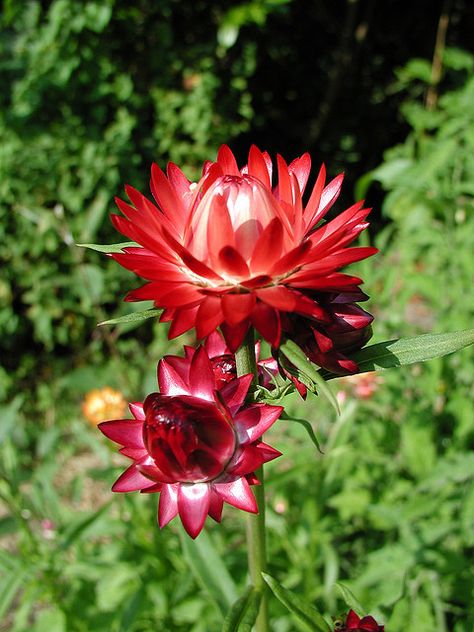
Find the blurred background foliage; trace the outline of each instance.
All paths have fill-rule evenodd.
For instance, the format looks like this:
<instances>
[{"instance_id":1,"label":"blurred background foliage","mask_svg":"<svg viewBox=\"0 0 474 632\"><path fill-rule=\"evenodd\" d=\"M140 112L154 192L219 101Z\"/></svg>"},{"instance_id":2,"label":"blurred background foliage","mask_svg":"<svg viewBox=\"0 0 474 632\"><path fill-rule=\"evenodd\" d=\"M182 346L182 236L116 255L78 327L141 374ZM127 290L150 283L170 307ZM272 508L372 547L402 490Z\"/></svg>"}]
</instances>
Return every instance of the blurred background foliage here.
<instances>
[{"instance_id":1,"label":"blurred background foliage","mask_svg":"<svg viewBox=\"0 0 474 632\"><path fill-rule=\"evenodd\" d=\"M244 587L246 564L241 516L228 510L222 527L213 526L193 544L183 542L177 525L160 532L154 525L155 499L137 495L111 496L108 490L122 463L86 418L104 395L90 392L108 385L133 402L155 389L155 363L165 352L179 352L183 340L167 342L165 327L150 321L140 327L96 328L96 323L134 309L119 300L137 281L104 257L75 247L75 243L118 241L107 217L126 182L146 191L150 162L176 161L192 178L223 141L229 143L243 161L250 142L290 158L309 150L316 164L325 161L332 176L344 168L347 173L339 211L363 195L375 206L371 236L382 255L358 266L370 295L377 339L470 327L474 311L472 280L474 241L474 89L472 43L474 12L469 0L416 1L401 10L399 1L351 0L342 1L264 0L219 3L170 0L24 1L4 0L1 17L0 98L0 442L0 630L18 632L218 631L223 612ZM472 350L381 377L380 381L340 380L334 384L344 411L337 421L323 401L289 402L293 413L311 420L326 454L316 453L299 426L282 421L272 440L286 455L268 468L270 571L283 583L332 615L345 610L334 583L341 580L394 632L471 632L474 626L474 581L470 562L474 548L474 427L472 413ZM291 631L293 624L278 602L272 602L275 632ZM212 560L213 574L203 583L199 570L200 560Z\"/></svg>"}]
</instances>

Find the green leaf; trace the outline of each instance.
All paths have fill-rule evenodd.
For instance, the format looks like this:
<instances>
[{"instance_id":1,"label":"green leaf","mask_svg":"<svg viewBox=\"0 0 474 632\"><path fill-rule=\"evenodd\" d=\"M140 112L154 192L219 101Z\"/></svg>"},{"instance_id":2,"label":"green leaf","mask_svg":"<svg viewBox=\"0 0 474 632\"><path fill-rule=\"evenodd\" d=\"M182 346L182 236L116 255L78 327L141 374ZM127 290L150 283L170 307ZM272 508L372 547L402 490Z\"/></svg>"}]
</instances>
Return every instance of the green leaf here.
<instances>
[{"instance_id":1,"label":"green leaf","mask_svg":"<svg viewBox=\"0 0 474 632\"><path fill-rule=\"evenodd\" d=\"M137 322L151 318L158 317L161 315L162 311L161 309L150 309L139 312L134 312L123 316L108 320L98 323L98 326L111 325L130 323Z\"/></svg>"},{"instance_id":2,"label":"green leaf","mask_svg":"<svg viewBox=\"0 0 474 632\"><path fill-rule=\"evenodd\" d=\"M82 537L85 532L104 514L112 502L113 501L109 501L98 510L93 512L88 512L85 516L81 517L76 521L72 522L65 531L63 535L63 539L58 548L61 551L65 551L77 540Z\"/></svg>"},{"instance_id":3,"label":"green leaf","mask_svg":"<svg viewBox=\"0 0 474 632\"><path fill-rule=\"evenodd\" d=\"M181 542L184 555L193 573L198 581L216 603L224 616L238 597L236 586L225 565L221 557L214 547L210 538L206 532L202 531L196 540L192 540L187 535L180 531Z\"/></svg>"},{"instance_id":4,"label":"green leaf","mask_svg":"<svg viewBox=\"0 0 474 632\"><path fill-rule=\"evenodd\" d=\"M304 602L301 598L282 586L271 576L265 573L262 573L264 579L274 594L285 607L296 616L298 622L303 624L305 630L313 632L331 632L331 627L317 610L311 605Z\"/></svg>"},{"instance_id":5,"label":"green leaf","mask_svg":"<svg viewBox=\"0 0 474 632\"><path fill-rule=\"evenodd\" d=\"M122 242L124 243L112 244L108 245L104 244L76 244L76 246L90 249L99 252L108 254L111 253L119 253L123 252L123 249L129 247L138 247L138 244L135 242Z\"/></svg>"},{"instance_id":6,"label":"green leaf","mask_svg":"<svg viewBox=\"0 0 474 632\"><path fill-rule=\"evenodd\" d=\"M280 420L291 421L297 423L303 426L307 432L310 439L321 454L324 454L320 446L320 444L314 431L309 421L302 419L288 416L285 412L280 415Z\"/></svg>"},{"instance_id":7,"label":"green leaf","mask_svg":"<svg viewBox=\"0 0 474 632\"><path fill-rule=\"evenodd\" d=\"M424 334L416 337L387 341L366 347L350 357L358 364L361 373L398 367L428 360L455 352L474 343L474 328L455 332L438 334ZM331 374L323 373L326 379L331 379L338 376Z\"/></svg>"},{"instance_id":8,"label":"green leaf","mask_svg":"<svg viewBox=\"0 0 474 632\"><path fill-rule=\"evenodd\" d=\"M259 610L261 598L261 593L255 590L254 586L249 586L242 597L236 601L228 613L223 623L222 632L250 632L257 618Z\"/></svg>"},{"instance_id":9,"label":"green leaf","mask_svg":"<svg viewBox=\"0 0 474 632\"><path fill-rule=\"evenodd\" d=\"M335 396L320 373L319 373L314 364L309 361L302 349L291 340L287 339L280 346L280 350L283 354L298 370L298 378L309 388L314 392L318 391L326 397L332 405L339 415L340 411L339 405Z\"/></svg>"},{"instance_id":10,"label":"green leaf","mask_svg":"<svg viewBox=\"0 0 474 632\"><path fill-rule=\"evenodd\" d=\"M2 620L8 611L13 600L20 589L24 581L30 577L30 569L25 568L25 569L20 570L16 568L9 573L4 575L0 584L0 620Z\"/></svg>"},{"instance_id":11,"label":"green leaf","mask_svg":"<svg viewBox=\"0 0 474 632\"><path fill-rule=\"evenodd\" d=\"M366 610L360 603L348 587L343 584L337 581L335 585L336 585L339 590L344 601L348 607L352 609L360 616L366 615Z\"/></svg>"}]
</instances>

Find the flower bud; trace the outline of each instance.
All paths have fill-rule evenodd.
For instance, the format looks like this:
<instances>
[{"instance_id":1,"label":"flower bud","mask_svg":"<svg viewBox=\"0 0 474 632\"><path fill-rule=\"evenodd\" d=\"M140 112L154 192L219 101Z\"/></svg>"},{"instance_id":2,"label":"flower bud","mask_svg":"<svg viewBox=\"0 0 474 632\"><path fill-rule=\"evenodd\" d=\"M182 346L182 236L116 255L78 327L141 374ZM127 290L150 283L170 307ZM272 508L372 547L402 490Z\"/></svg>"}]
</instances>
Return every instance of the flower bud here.
<instances>
[{"instance_id":1,"label":"flower bud","mask_svg":"<svg viewBox=\"0 0 474 632\"><path fill-rule=\"evenodd\" d=\"M236 444L234 431L224 415L215 404L195 397L182 395L178 397L168 396L153 393L147 397L144 403L145 418L143 428L143 441L148 452L162 472L171 480L178 482L203 482L215 479L222 473L234 453Z\"/></svg>"}]
</instances>

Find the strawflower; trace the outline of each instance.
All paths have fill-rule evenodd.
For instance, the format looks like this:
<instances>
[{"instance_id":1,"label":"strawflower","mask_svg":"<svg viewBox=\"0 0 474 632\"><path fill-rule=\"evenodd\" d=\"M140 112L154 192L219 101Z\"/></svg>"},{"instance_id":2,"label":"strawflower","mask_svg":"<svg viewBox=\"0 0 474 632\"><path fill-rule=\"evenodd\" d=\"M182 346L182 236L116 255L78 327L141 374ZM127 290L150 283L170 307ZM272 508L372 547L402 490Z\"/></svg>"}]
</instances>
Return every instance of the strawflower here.
<instances>
[{"instance_id":1,"label":"strawflower","mask_svg":"<svg viewBox=\"0 0 474 632\"><path fill-rule=\"evenodd\" d=\"M365 616L361 618L352 610L350 610L347 616L345 623L340 626L336 627L337 632L384 632L384 626L378 624L372 616Z\"/></svg>"},{"instance_id":2,"label":"strawflower","mask_svg":"<svg viewBox=\"0 0 474 632\"><path fill-rule=\"evenodd\" d=\"M125 414L127 406L126 401L122 393L107 386L100 389L93 389L87 393L82 404L82 410L85 417L92 425L96 425L105 420L115 416L121 416Z\"/></svg>"},{"instance_id":3,"label":"strawflower","mask_svg":"<svg viewBox=\"0 0 474 632\"><path fill-rule=\"evenodd\" d=\"M261 435L276 421L282 411L281 407L262 404L246 404L245 400L253 375L245 375L219 384L206 350L201 347L186 357L168 356L161 360L158 366L158 381L160 393L151 393L143 403L129 404L134 420L123 419L104 422L98 427L106 436L121 446L120 452L133 461L132 465L121 475L112 488L116 492L139 491L160 494L158 517L159 526L163 527L179 514L184 527L190 536L195 538L203 528L207 515L220 522L224 502L251 513L257 513L258 507L250 487L259 483L253 472L263 464L280 456L280 452L260 440Z\"/></svg>"},{"instance_id":4,"label":"strawflower","mask_svg":"<svg viewBox=\"0 0 474 632\"><path fill-rule=\"evenodd\" d=\"M367 225L366 218L370 210L358 202L327 223L320 225L339 195L343 178L342 173L325 185L326 173L323 165L306 202L302 199L310 173L311 159L307 153L287 164L281 156L277 156L277 183L272 187L273 165L269 155L253 146L250 150L247 164L240 170L230 149L224 145L219 150L216 162L205 162L200 181L192 184L175 164L169 163L166 175L157 165L153 164L150 185L156 204L129 185L125 189L132 204L116 199L123 216L112 215L114 226L137 244L111 256L123 266L149 281L145 285L128 293L126 301L153 300L156 306L164 309L161 320L171 322L169 337L175 337L195 327L198 338L204 338L220 326L231 352L239 347L250 326L254 326L274 348L280 344L283 314L297 314L321 324L332 325L332 311L322 297L355 289L363 280L338 271L345 266L374 254L377 249L369 247L347 247Z\"/></svg>"}]
</instances>

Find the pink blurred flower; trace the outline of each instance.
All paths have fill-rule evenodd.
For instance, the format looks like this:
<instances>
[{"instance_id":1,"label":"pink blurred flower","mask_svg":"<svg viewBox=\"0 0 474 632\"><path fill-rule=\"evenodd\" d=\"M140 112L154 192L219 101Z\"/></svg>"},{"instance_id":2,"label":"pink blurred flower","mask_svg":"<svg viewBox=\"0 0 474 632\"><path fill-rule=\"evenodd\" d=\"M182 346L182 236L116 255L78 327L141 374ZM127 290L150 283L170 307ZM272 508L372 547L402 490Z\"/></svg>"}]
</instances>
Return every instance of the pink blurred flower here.
<instances>
[{"instance_id":1,"label":"pink blurred flower","mask_svg":"<svg viewBox=\"0 0 474 632\"><path fill-rule=\"evenodd\" d=\"M160 492L158 519L160 527L165 527L178 513L188 534L194 538L199 534L208 515L220 522L224 501L242 510L257 514L258 508L250 486L258 483L254 471L263 464L280 456L280 452L260 440L261 435L278 419L283 407L244 403L252 378L250 374L219 383L206 350L201 346L196 352L187 350L187 357L167 356L158 365L158 380L160 392L149 395L143 403L129 404L134 420L115 420L102 423L98 427L108 437L123 447L119 451L132 460L132 465L121 475L112 488L116 492L142 491L147 493Z\"/></svg>"}]
</instances>

